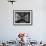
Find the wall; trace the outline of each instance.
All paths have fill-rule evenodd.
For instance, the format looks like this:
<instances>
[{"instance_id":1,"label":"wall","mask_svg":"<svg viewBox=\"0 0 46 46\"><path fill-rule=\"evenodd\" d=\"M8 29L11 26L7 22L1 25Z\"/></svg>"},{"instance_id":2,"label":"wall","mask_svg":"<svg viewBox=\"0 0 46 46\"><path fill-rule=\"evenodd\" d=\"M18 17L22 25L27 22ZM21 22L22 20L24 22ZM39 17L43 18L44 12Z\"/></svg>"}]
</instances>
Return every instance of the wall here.
<instances>
[{"instance_id":1,"label":"wall","mask_svg":"<svg viewBox=\"0 0 46 46\"><path fill-rule=\"evenodd\" d=\"M0 40L12 40L10 39L14 40L15 40L15 39L17 36L18 32L23 32L30 33L31 34L31 38L34 40L41 41L39 40L44 40L42 41L46 40L46 1L44 0L17 0L16 3L15 2L13 6L10 2L9 2L6 0L0 0ZM19 10L17 9L21 10L20 9L24 10L25 9L29 10L27 9L33 10L33 25L31 26L14 26L13 23L13 10Z\"/></svg>"}]
</instances>

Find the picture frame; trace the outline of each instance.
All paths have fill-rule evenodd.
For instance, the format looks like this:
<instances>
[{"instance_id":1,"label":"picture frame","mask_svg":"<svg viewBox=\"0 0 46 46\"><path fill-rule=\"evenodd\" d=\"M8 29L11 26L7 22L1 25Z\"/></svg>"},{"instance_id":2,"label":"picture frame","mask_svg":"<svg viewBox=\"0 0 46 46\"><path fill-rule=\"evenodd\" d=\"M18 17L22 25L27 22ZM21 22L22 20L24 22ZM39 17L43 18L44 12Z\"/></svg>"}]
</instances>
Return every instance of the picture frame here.
<instances>
[{"instance_id":1,"label":"picture frame","mask_svg":"<svg viewBox=\"0 0 46 46\"><path fill-rule=\"evenodd\" d=\"M13 25L32 25L32 21L33 17L32 18L33 13L32 15L32 10L13 10Z\"/></svg>"}]
</instances>

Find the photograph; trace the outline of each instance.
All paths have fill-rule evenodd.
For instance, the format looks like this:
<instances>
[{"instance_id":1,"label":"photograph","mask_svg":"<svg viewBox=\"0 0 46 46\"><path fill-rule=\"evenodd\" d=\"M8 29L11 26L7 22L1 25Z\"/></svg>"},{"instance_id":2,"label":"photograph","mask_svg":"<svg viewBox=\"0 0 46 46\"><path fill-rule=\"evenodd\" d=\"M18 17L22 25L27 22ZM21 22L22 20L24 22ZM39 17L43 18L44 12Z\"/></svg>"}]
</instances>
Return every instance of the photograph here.
<instances>
[{"instance_id":1,"label":"photograph","mask_svg":"<svg viewBox=\"0 0 46 46\"><path fill-rule=\"evenodd\" d=\"M32 15L32 10L13 10L13 24L16 25L26 25L30 24L31 26L32 22L32 17L31 19Z\"/></svg>"},{"instance_id":2,"label":"photograph","mask_svg":"<svg viewBox=\"0 0 46 46\"><path fill-rule=\"evenodd\" d=\"M0 0L0 46L46 46L46 0Z\"/></svg>"}]
</instances>

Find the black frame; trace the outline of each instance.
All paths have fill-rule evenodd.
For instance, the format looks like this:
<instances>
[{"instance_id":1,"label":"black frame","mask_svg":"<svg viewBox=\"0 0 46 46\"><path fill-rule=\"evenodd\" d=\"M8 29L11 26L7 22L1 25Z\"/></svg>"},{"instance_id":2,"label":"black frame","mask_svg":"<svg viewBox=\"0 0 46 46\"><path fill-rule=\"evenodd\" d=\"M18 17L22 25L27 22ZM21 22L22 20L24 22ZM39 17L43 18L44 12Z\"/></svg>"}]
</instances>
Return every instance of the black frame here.
<instances>
[{"instance_id":1,"label":"black frame","mask_svg":"<svg viewBox=\"0 0 46 46\"><path fill-rule=\"evenodd\" d=\"M33 11L31 10L17 10L13 10L13 25L23 25L23 26L27 25L25 26L29 25L32 25L33 23ZM21 23L21 24L18 23L18 24L15 23L14 20L15 15L14 15L16 11L19 11L17 12L22 11L22 12L25 11L24 12L28 11L32 14L30 15L31 17L30 19L31 23L25 24Z\"/></svg>"}]
</instances>

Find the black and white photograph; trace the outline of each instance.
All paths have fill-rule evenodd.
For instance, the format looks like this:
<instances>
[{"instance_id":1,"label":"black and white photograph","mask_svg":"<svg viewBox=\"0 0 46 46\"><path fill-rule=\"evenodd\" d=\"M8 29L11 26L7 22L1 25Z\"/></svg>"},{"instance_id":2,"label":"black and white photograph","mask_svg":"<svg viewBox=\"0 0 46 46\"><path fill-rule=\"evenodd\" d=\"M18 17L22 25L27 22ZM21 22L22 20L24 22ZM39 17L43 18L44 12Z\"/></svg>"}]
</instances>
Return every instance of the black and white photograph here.
<instances>
[{"instance_id":1,"label":"black and white photograph","mask_svg":"<svg viewBox=\"0 0 46 46\"><path fill-rule=\"evenodd\" d=\"M13 24L18 25L27 25L32 23L32 17L31 19L32 15L32 10L14 10L13 13Z\"/></svg>"}]
</instances>

